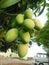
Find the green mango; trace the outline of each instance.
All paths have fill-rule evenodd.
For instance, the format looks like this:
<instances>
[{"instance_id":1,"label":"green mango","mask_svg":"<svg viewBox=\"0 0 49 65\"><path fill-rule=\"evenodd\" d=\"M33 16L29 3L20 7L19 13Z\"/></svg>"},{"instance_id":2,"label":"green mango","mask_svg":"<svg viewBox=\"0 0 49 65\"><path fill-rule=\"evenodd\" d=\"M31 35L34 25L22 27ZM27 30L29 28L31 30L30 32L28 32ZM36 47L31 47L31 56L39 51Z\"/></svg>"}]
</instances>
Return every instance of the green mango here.
<instances>
[{"instance_id":1,"label":"green mango","mask_svg":"<svg viewBox=\"0 0 49 65\"><path fill-rule=\"evenodd\" d=\"M24 20L24 15L22 14L18 14L16 17L16 21L18 24L22 24Z\"/></svg>"},{"instance_id":2,"label":"green mango","mask_svg":"<svg viewBox=\"0 0 49 65\"><path fill-rule=\"evenodd\" d=\"M30 40L30 36L29 32L24 32L22 35L22 39L23 41L28 43Z\"/></svg>"},{"instance_id":3,"label":"green mango","mask_svg":"<svg viewBox=\"0 0 49 65\"><path fill-rule=\"evenodd\" d=\"M32 13L31 9L27 9L24 14L25 18L27 18L31 19L33 15L33 11Z\"/></svg>"},{"instance_id":4,"label":"green mango","mask_svg":"<svg viewBox=\"0 0 49 65\"><path fill-rule=\"evenodd\" d=\"M18 56L21 58L25 57L28 51L28 45L26 44L20 43L18 46Z\"/></svg>"},{"instance_id":5,"label":"green mango","mask_svg":"<svg viewBox=\"0 0 49 65\"><path fill-rule=\"evenodd\" d=\"M30 33L29 32L25 32L22 30L20 30L20 36L22 40L23 43L28 43L30 40Z\"/></svg>"},{"instance_id":6,"label":"green mango","mask_svg":"<svg viewBox=\"0 0 49 65\"><path fill-rule=\"evenodd\" d=\"M30 19L25 19L23 24L24 24L25 27L29 29L33 29L35 26L34 21L33 21Z\"/></svg>"},{"instance_id":7,"label":"green mango","mask_svg":"<svg viewBox=\"0 0 49 65\"><path fill-rule=\"evenodd\" d=\"M35 18L34 20L33 18L33 20L35 24L35 29L39 30L42 29L42 25L40 21L39 20Z\"/></svg>"},{"instance_id":8,"label":"green mango","mask_svg":"<svg viewBox=\"0 0 49 65\"><path fill-rule=\"evenodd\" d=\"M8 42L11 42L15 40L16 38L17 40L18 34L18 30L15 28L13 28L9 30L8 31L5 36L5 40Z\"/></svg>"}]
</instances>

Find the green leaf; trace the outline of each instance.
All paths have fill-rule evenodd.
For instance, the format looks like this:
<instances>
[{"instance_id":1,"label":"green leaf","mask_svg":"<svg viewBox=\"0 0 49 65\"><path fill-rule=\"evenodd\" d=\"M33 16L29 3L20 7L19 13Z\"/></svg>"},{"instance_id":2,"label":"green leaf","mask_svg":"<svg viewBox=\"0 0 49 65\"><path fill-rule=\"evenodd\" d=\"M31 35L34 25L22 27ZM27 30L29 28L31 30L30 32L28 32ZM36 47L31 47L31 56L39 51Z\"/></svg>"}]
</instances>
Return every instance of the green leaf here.
<instances>
[{"instance_id":1,"label":"green leaf","mask_svg":"<svg viewBox=\"0 0 49 65\"><path fill-rule=\"evenodd\" d=\"M19 2L21 0L1 0L0 3L0 8L6 8L15 4Z\"/></svg>"},{"instance_id":2,"label":"green leaf","mask_svg":"<svg viewBox=\"0 0 49 65\"><path fill-rule=\"evenodd\" d=\"M45 8L46 4L46 0L43 0L44 2L42 10L39 12L38 16L41 15Z\"/></svg>"},{"instance_id":3,"label":"green leaf","mask_svg":"<svg viewBox=\"0 0 49 65\"><path fill-rule=\"evenodd\" d=\"M49 7L49 3L46 3L46 7Z\"/></svg>"}]
</instances>

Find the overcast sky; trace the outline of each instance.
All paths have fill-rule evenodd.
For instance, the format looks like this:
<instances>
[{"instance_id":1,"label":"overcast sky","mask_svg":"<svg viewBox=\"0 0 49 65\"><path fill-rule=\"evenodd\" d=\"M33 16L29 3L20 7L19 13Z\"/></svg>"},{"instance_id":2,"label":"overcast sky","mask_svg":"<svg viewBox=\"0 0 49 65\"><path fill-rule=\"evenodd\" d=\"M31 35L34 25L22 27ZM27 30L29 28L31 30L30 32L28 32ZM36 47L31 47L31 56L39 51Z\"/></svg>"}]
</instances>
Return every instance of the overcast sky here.
<instances>
[{"instance_id":1,"label":"overcast sky","mask_svg":"<svg viewBox=\"0 0 49 65\"><path fill-rule=\"evenodd\" d=\"M46 0L47 3L49 3L49 0Z\"/></svg>"}]
</instances>

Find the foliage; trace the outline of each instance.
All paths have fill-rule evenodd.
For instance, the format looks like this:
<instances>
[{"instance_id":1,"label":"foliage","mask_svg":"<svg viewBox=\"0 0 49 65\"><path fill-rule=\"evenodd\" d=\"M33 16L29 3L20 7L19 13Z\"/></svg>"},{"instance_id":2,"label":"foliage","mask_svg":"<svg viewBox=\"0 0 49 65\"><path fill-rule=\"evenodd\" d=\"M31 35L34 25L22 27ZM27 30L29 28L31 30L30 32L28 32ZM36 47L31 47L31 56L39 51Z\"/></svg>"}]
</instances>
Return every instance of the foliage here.
<instances>
[{"instance_id":1,"label":"foliage","mask_svg":"<svg viewBox=\"0 0 49 65\"><path fill-rule=\"evenodd\" d=\"M48 11L46 15L48 19L45 24L43 28L41 30L39 35L37 35L36 39L35 37L36 42L40 45L43 44L44 46L44 47L49 49L49 8L47 9Z\"/></svg>"},{"instance_id":2,"label":"foliage","mask_svg":"<svg viewBox=\"0 0 49 65\"><path fill-rule=\"evenodd\" d=\"M13 0L15 1L11 0L10 1L8 0L1 0L0 2L0 6L1 12L7 13L7 12L11 14L12 13L17 13L25 11L28 7L29 8L33 9L35 15L39 14L37 15L40 15L43 11L44 9L46 4L46 0L40 0L42 1L38 0L28 0L30 1L26 0ZM42 6L42 7L41 8L41 6ZM2 10L3 10L3 11L2 12ZM37 13L37 14L36 14L36 13Z\"/></svg>"},{"instance_id":3,"label":"foliage","mask_svg":"<svg viewBox=\"0 0 49 65\"><path fill-rule=\"evenodd\" d=\"M19 43L18 43L18 40L14 41L13 42L9 44L5 40L4 38L7 31L13 26L15 27L13 23L11 27L11 22L15 21L15 18L17 16L18 13L22 13L23 14L25 12L26 9L29 9L29 8L33 10L33 12L35 14L35 16L38 16L41 15L45 7L46 4L46 0L29 0L29 1L28 0L2 0L0 1L0 51L3 51L6 52L8 50L8 48L11 48L12 49L12 51L14 51L17 50L17 47ZM42 32L40 34L43 33L45 30L43 27ZM24 27L23 26L19 28L19 30ZM47 30L45 33L49 32L48 28ZM30 45L32 44L30 40ZM42 41L42 43L46 41ZM44 38L44 40L46 39ZM16 44L17 42L18 44ZM38 36L39 37L40 35ZM47 14L49 16L49 15ZM43 30L44 29L44 31ZM42 36L41 37L42 38ZM39 43L39 41L38 42ZM15 43L13 44L13 43ZM21 25L20 25L21 26ZM18 26L17 26L18 27ZM48 36L48 35L47 35ZM47 37L48 38L48 37ZM48 44L47 45L48 45Z\"/></svg>"}]
</instances>

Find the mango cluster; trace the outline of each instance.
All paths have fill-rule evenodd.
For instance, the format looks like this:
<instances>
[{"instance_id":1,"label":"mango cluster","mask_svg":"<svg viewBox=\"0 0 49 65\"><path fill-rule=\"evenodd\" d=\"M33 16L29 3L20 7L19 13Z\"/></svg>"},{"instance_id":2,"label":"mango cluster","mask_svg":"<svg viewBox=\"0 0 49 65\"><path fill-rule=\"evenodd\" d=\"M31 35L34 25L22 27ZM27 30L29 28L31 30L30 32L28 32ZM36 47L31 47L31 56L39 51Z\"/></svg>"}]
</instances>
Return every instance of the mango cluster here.
<instances>
[{"instance_id":1,"label":"mango cluster","mask_svg":"<svg viewBox=\"0 0 49 65\"><path fill-rule=\"evenodd\" d=\"M43 27L42 26L39 20L35 18L34 20L33 15L33 13L31 9L27 9L24 13L20 13L16 15L18 16L15 16L14 22L13 20L10 25L11 27L7 32L5 36L5 41L9 43L12 43L14 41L20 41L18 45L18 49L17 49L19 57L21 57L21 58L25 56L26 56L28 49L28 45L31 39L32 38L33 38L35 34L35 30L39 30ZM17 44L17 43L16 42L16 44Z\"/></svg>"}]
</instances>

